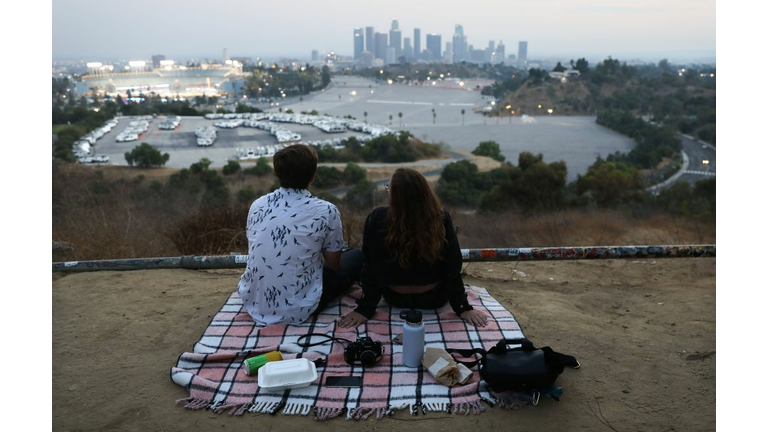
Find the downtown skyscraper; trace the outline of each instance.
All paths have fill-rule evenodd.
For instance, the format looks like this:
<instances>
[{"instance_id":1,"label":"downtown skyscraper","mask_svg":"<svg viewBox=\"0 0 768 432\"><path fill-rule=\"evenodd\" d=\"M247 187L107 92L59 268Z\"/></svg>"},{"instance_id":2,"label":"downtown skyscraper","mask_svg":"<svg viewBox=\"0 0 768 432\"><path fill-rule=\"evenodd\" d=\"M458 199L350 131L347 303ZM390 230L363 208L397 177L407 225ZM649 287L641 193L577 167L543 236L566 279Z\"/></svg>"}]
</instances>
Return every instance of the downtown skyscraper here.
<instances>
[{"instance_id":1,"label":"downtown skyscraper","mask_svg":"<svg viewBox=\"0 0 768 432\"><path fill-rule=\"evenodd\" d=\"M440 61L442 57L441 47L442 47L441 35L437 34L426 34L426 47L428 52L429 58L424 60L436 61Z\"/></svg>"},{"instance_id":2,"label":"downtown skyscraper","mask_svg":"<svg viewBox=\"0 0 768 432\"><path fill-rule=\"evenodd\" d=\"M395 59L399 59L402 54L402 34L399 28L399 24L397 20L393 20L389 34L389 46L394 48L395 54Z\"/></svg>"},{"instance_id":3,"label":"downtown skyscraper","mask_svg":"<svg viewBox=\"0 0 768 432\"><path fill-rule=\"evenodd\" d=\"M367 51L371 53L374 53L375 49L374 34L374 27L369 26L365 28L365 51Z\"/></svg>"},{"instance_id":4,"label":"downtown skyscraper","mask_svg":"<svg viewBox=\"0 0 768 432\"><path fill-rule=\"evenodd\" d=\"M421 32L420 28L414 28L413 44L413 48L414 52L413 58L417 60L421 58Z\"/></svg>"},{"instance_id":5,"label":"downtown skyscraper","mask_svg":"<svg viewBox=\"0 0 768 432\"><path fill-rule=\"evenodd\" d=\"M359 60L364 49L364 39L363 28L357 28L353 30L354 55L354 59Z\"/></svg>"}]
</instances>

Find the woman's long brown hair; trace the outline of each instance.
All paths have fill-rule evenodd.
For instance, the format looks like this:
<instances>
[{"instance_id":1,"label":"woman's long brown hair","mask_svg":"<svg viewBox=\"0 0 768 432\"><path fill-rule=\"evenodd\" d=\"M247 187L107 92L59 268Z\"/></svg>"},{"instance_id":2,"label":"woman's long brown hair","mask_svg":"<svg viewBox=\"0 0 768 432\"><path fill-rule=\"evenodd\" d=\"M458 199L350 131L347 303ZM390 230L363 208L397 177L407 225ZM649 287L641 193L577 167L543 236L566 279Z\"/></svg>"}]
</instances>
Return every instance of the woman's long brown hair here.
<instances>
[{"instance_id":1,"label":"woman's long brown hair","mask_svg":"<svg viewBox=\"0 0 768 432\"><path fill-rule=\"evenodd\" d=\"M400 266L405 269L410 268L413 258L420 258L429 263L433 263L443 257L445 241L445 228L443 222L444 213L440 201L427 182L423 175L417 171L409 168L398 168L389 182L390 204L387 214L387 224L388 232L385 238L385 243L388 249L393 252Z\"/></svg>"}]
</instances>

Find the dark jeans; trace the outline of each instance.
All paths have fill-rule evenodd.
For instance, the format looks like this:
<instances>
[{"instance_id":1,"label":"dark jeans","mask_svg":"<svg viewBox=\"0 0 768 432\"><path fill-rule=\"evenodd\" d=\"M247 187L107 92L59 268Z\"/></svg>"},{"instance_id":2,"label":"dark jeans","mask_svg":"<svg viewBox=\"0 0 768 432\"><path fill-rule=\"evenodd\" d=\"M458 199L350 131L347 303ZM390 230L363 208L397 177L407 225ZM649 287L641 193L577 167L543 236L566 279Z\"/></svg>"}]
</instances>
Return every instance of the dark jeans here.
<instances>
[{"instance_id":1,"label":"dark jeans","mask_svg":"<svg viewBox=\"0 0 768 432\"><path fill-rule=\"evenodd\" d=\"M448 297L447 292L438 285L434 288L424 293L408 294L404 294L393 291L387 288L381 290L382 295L387 302L391 305L397 307L421 309L436 309L445 305L448 301Z\"/></svg>"},{"instance_id":2,"label":"dark jeans","mask_svg":"<svg viewBox=\"0 0 768 432\"><path fill-rule=\"evenodd\" d=\"M359 281L364 261L364 257L361 248L342 250L340 269L335 271L327 269L323 269L323 289L319 304L314 314L319 314L330 303L350 292L352 284Z\"/></svg>"}]
</instances>

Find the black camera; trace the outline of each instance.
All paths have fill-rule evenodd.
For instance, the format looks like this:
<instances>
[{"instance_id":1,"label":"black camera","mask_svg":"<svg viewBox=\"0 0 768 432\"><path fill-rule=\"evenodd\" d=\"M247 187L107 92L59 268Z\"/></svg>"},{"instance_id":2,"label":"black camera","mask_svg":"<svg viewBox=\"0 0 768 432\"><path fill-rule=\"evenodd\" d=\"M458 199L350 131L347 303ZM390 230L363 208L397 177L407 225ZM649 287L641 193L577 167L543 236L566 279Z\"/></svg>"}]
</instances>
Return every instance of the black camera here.
<instances>
[{"instance_id":1,"label":"black camera","mask_svg":"<svg viewBox=\"0 0 768 432\"><path fill-rule=\"evenodd\" d=\"M344 353L344 359L346 363L353 365L359 361L364 366L371 366L378 362L383 357L383 352L382 343L374 341L369 337L363 337L354 342L350 342L345 348Z\"/></svg>"}]
</instances>

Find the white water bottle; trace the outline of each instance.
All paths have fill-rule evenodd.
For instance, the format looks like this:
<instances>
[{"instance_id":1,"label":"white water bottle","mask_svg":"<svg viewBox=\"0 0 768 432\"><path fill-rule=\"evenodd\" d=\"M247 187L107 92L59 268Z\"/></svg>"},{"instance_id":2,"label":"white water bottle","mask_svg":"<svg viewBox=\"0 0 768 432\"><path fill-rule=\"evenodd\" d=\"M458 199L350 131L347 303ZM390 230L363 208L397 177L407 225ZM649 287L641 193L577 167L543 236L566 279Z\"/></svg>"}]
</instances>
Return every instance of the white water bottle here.
<instances>
[{"instance_id":1,"label":"white water bottle","mask_svg":"<svg viewBox=\"0 0 768 432\"><path fill-rule=\"evenodd\" d=\"M402 357L404 365L408 367L419 367L424 354L424 344L425 326L422 320L422 315L421 311L413 309L401 312L400 317L405 320L403 327L403 353Z\"/></svg>"}]
</instances>

